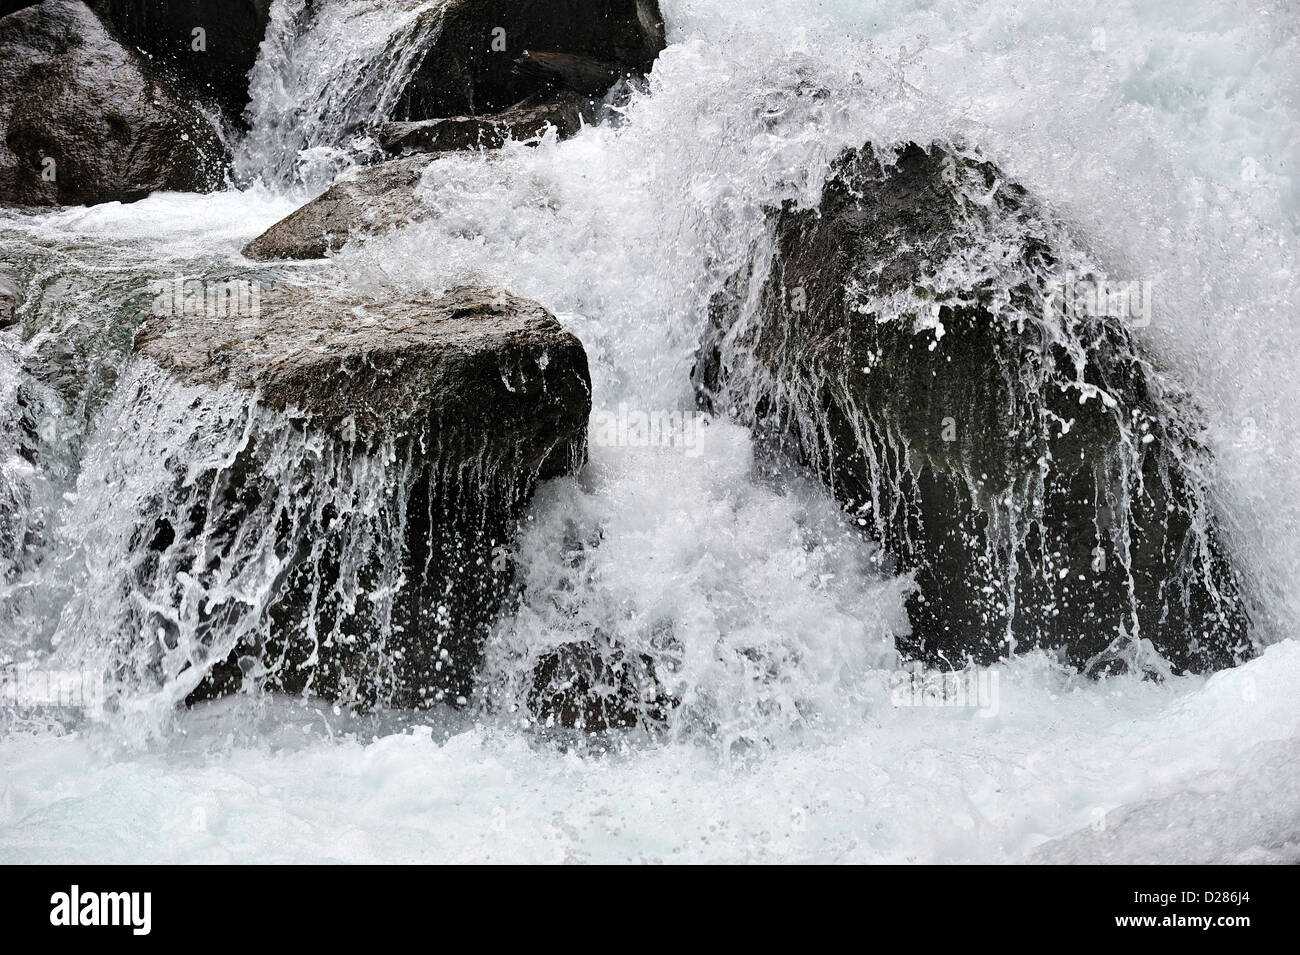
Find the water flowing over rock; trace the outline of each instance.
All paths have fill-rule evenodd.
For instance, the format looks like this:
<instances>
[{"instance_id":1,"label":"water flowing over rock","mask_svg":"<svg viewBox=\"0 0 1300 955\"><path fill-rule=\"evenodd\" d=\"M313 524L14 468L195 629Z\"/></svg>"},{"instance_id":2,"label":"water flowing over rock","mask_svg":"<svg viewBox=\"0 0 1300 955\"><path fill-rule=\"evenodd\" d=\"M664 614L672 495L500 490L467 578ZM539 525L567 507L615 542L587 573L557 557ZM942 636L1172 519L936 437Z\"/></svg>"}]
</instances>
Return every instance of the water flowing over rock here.
<instances>
[{"instance_id":1,"label":"water flowing over rock","mask_svg":"<svg viewBox=\"0 0 1300 955\"><path fill-rule=\"evenodd\" d=\"M16 284L6 275L0 272L0 329L6 328L17 321L18 292Z\"/></svg>"},{"instance_id":2,"label":"water flowing over rock","mask_svg":"<svg viewBox=\"0 0 1300 955\"><path fill-rule=\"evenodd\" d=\"M447 0L438 39L432 44L403 98L400 112L410 119L493 112L508 108L552 85L550 78L516 69L516 60L528 52L556 52L602 61L614 71L635 74L647 73L664 45L663 19L656 0L551 0L523 5L503 0ZM614 74L604 88L593 92L602 93L616 78Z\"/></svg>"},{"instance_id":3,"label":"water flowing over rock","mask_svg":"<svg viewBox=\"0 0 1300 955\"><path fill-rule=\"evenodd\" d=\"M17 205L83 204L137 200L156 190L207 191L220 183L225 151L212 124L176 97L169 87L153 76L140 55L125 48L81 0L50 0L0 19L0 202Z\"/></svg>"},{"instance_id":4,"label":"water flowing over rock","mask_svg":"<svg viewBox=\"0 0 1300 955\"><path fill-rule=\"evenodd\" d=\"M298 259L322 258L340 249L348 240L381 234L419 220L430 214L417 197L417 188L432 159L427 155L417 154L368 167L360 167L349 172L323 194L275 224L243 249L243 255L255 260Z\"/></svg>"},{"instance_id":5,"label":"water flowing over rock","mask_svg":"<svg viewBox=\"0 0 1300 955\"><path fill-rule=\"evenodd\" d=\"M346 243L388 233L434 214L419 197L418 185L439 153L478 148L497 149L508 139L527 140L552 129L562 137L573 133L594 116L594 106L585 98L563 95L493 115L379 124L371 133L383 152L399 157L383 163L348 170L324 193L280 221L245 246L243 255L258 261L323 258L341 249Z\"/></svg>"},{"instance_id":6,"label":"water flowing over rock","mask_svg":"<svg viewBox=\"0 0 1300 955\"><path fill-rule=\"evenodd\" d=\"M371 135L384 153L393 157L413 152L431 153L479 148L488 149L500 148L507 140L527 140L539 136L552 127L562 139L579 131L584 123L594 120L597 110L590 98L569 94L534 98L502 112L480 116L461 116L419 121L382 123L372 129Z\"/></svg>"},{"instance_id":7,"label":"water flowing over rock","mask_svg":"<svg viewBox=\"0 0 1300 955\"><path fill-rule=\"evenodd\" d=\"M813 466L919 586L908 607L912 630L899 649L932 665L958 667L1037 647L1061 650L1071 664L1096 673L1120 666L1179 672L1227 667L1252 654L1246 609L1206 495L1208 461L1193 403L1139 353L1128 319L1150 319L1149 296L1142 311L1094 306L1112 286L1020 187L979 156L956 148L911 146L896 151L850 150L833 165L818 208L774 211L772 243L716 297L696 376L704 401L758 427Z\"/></svg>"},{"instance_id":8,"label":"water flowing over rock","mask_svg":"<svg viewBox=\"0 0 1300 955\"><path fill-rule=\"evenodd\" d=\"M605 654L590 644L566 644L543 655L535 667L528 701L530 714L542 725L574 728L596 733L612 729L663 725L678 702L667 693L658 679L653 660L647 656L636 656L604 645Z\"/></svg>"},{"instance_id":9,"label":"water flowing over rock","mask_svg":"<svg viewBox=\"0 0 1300 955\"><path fill-rule=\"evenodd\" d=\"M0 417L0 586L10 582L39 556L45 521L38 500L42 486L39 471L39 442L37 434L40 401L21 379L11 353L0 349L0 405L6 413ZM0 622L8 623L3 615L5 595L0 595ZM0 301L3 297L3 287L0 283Z\"/></svg>"},{"instance_id":10,"label":"water flowing over rock","mask_svg":"<svg viewBox=\"0 0 1300 955\"><path fill-rule=\"evenodd\" d=\"M188 95L219 105L230 120L238 120L249 101L248 76L256 60L267 26L272 0L95 0L94 9L132 44L147 53L154 66L162 70Z\"/></svg>"},{"instance_id":11,"label":"water flowing over rock","mask_svg":"<svg viewBox=\"0 0 1300 955\"><path fill-rule=\"evenodd\" d=\"M357 161L369 161L367 130L381 123L458 118L451 128L470 133L476 144L480 132L465 117L492 115L550 100L565 109L554 78L518 70L516 61L528 51L554 51L607 63L618 77L646 73L664 44L662 21L655 0L543 0L526 4L506 0L277 0L271 11L266 41L250 79L249 134L236 159L236 171L242 178L326 184L337 171Z\"/></svg>"},{"instance_id":12,"label":"water flowing over rock","mask_svg":"<svg viewBox=\"0 0 1300 955\"><path fill-rule=\"evenodd\" d=\"M512 576L511 549L517 519L538 480L571 471L585 459L590 383L583 346L542 308L498 289L459 288L436 300L370 299L345 291L275 285L252 295L236 313L199 306L148 319L135 340L137 359L105 417L116 425L85 468L85 497L113 487L108 499L87 503L86 548L113 571L81 600L72 619L94 619L122 681L161 685L168 700L207 698L252 681L264 687L360 703L415 706L468 697L484 634L496 615Z\"/></svg>"}]
</instances>

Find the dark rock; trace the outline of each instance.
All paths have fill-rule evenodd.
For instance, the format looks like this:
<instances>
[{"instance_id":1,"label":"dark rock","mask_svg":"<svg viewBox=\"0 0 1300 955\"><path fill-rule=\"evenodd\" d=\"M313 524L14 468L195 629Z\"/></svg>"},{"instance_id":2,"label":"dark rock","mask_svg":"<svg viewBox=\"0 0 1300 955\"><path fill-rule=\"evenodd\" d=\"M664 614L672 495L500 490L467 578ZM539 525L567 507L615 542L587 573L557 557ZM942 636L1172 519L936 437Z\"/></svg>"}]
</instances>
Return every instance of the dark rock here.
<instances>
[{"instance_id":1,"label":"dark rock","mask_svg":"<svg viewBox=\"0 0 1300 955\"><path fill-rule=\"evenodd\" d=\"M238 121L249 101L248 76L256 60L267 27L272 0L94 0L95 10L134 46L140 48L185 94L220 106L229 120ZM196 49L195 29L202 29L202 49Z\"/></svg>"},{"instance_id":2,"label":"dark rock","mask_svg":"<svg viewBox=\"0 0 1300 955\"><path fill-rule=\"evenodd\" d=\"M663 20L656 0L546 0L525 4L509 0L450 0L444 13L440 32L405 92L393 117L408 120L489 113L504 110L553 86L551 78L519 72L514 62L530 50L559 51L609 64L616 74L648 72L664 44Z\"/></svg>"},{"instance_id":3,"label":"dark rock","mask_svg":"<svg viewBox=\"0 0 1300 955\"><path fill-rule=\"evenodd\" d=\"M212 668L190 701L232 691L249 678L267 688L359 702L414 706L469 696L484 637L500 609L513 573L508 556L518 517L537 480L574 470L584 460L591 385L583 346L540 306L494 289L460 288L439 299L369 301L350 294L277 286L261 294L250 318L190 316L150 318L136 337L136 352L184 384L252 391L269 416L321 443L303 463L289 465L281 432L256 427L229 467L184 477L183 505L150 512L154 519L139 529L140 548L157 551L158 580L190 580L250 560L251 527L277 535L276 553L283 562L265 625L232 648L215 643L200 665ZM240 606L209 600L201 631L219 635L230 629L219 623ZM348 492L371 502L362 508ZM351 491L341 486L365 476Z\"/></svg>"},{"instance_id":4,"label":"dark rock","mask_svg":"<svg viewBox=\"0 0 1300 955\"><path fill-rule=\"evenodd\" d=\"M785 208L773 214L775 253L737 274L713 303L711 327L695 373L705 402L752 423L810 463L920 587L908 606L913 632L898 642L905 654L939 667L992 662L1008 652L1040 647L1061 650L1071 663L1095 673L1139 661L1135 636L1152 644L1177 673L1229 666L1252 654L1247 611L1207 502L1205 452L1193 404L1144 359L1122 317L1063 308L1062 288L1095 278L1086 258L1020 188L989 163L949 148L908 146L895 154L850 150L834 164L818 209Z\"/></svg>"},{"instance_id":5,"label":"dark rock","mask_svg":"<svg viewBox=\"0 0 1300 955\"><path fill-rule=\"evenodd\" d=\"M8 327L17 322L18 292L16 283L4 274L0 272L0 329Z\"/></svg>"},{"instance_id":6,"label":"dark rock","mask_svg":"<svg viewBox=\"0 0 1300 955\"><path fill-rule=\"evenodd\" d=\"M575 643L559 647L543 655L533 669L528 708L538 722L547 726L555 725L595 732L663 724L677 703L664 689L657 678L653 660L646 655L631 656L607 646L602 654L588 643Z\"/></svg>"},{"instance_id":7,"label":"dark rock","mask_svg":"<svg viewBox=\"0 0 1300 955\"><path fill-rule=\"evenodd\" d=\"M382 123L372 129L371 136L387 155L396 156L414 152L431 153L478 148L491 149L499 148L508 140L525 140L539 135L552 125L560 137L568 137L579 131L584 123L594 121L595 109L590 99L574 95L560 95L554 98L534 99L499 113L476 116L463 116L417 121Z\"/></svg>"},{"instance_id":8,"label":"dark rock","mask_svg":"<svg viewBox=\"0 0 1300 955\"><path fill-rule=\"evenodd\" d=\"M300 259L322 258L340 249L350 239L382 234L426 217L430 212L418 199L416 189L431 161L431 156L419 154L371 166L352 170L323 194L292 213L245 246L242 253L253 260Z\"/></svg>"},{"instance_id":9,"label":"dark rock","mask_svg":"<svg viewBox=\"0 0 1300 955\"><path fill-rule=\"evenodd\" d=\"M532 79L545 86L589 96L603 96L625 73L618 65L572 54L537 52L529 51L516 60L516 68L522 76Z\"/></svg>"},{"instance_id":10,"label":"dark rock","mask_svg":"<svg viewBox=\"0 0 1300 955\"><path fill-rule=\"evenodd\" d=\"M219 185L226 152L211 124L177 99L166 85L152 76L139 54L126 50L81 0L46 0L42 3L0 19L0 202L17 205L81 204L137 200L156 190L202 191Z\"/></svg>"}]
</instances>

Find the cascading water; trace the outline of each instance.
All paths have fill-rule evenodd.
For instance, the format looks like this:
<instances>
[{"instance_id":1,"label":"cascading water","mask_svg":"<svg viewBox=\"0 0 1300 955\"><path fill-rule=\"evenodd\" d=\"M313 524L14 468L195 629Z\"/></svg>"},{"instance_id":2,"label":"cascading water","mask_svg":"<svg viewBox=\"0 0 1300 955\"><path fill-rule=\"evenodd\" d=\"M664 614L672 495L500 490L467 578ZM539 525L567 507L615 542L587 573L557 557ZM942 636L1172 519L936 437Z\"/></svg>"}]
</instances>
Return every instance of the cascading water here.
<instances>
[{"instance_id":1,"label":"cascading water","mask_svg":"<svg viewBox=\"0 0 1300 955\"><path fill-rule=\"evenodd\" d=\"M616 128L440 159L419 190L437 216L341 253L331 264L350 286L397 282L414 295L482 281L540 301L583 341L591 362L595 410L590 464L580 475L544 483L526 516L517 554L518 604L496 624L478 679L486 704L468 714L409 711L366 716L268 695L175 710L190 686L182 674L206 638L115 647L103 622L126 613L201 627L179 567L132 538L162 515L181 520L205 484L178 485L164 461L225 461L256 414L226 394L185 391L135 366L120 375L147 283L173 274L242 275L238 246L293 207L278 191L323 182L307 167L393 107L387 78L410 68L437 4L379 5L354 23L356 4L275 2L239 171L268 185L214 197L157 196L133 205L0 218L0 262L29 288L22 337L3 332L5 388L33 389L44 411L18 429L39 453L6 458L5 478L30 488L38 552L6 580L1 650L15 662L109 653L108 665L143 674L180 647L166 680L133 697L125 680L118 718L56 736L11 734L0 745L8 785L0 810L0 858L38 859L65 845L119 859L467 858L956 860L1134 858L1295 861L1300 767L1300 654L1295 650L1300 392L1288 384L1300 345L1294 328L1297 208L1284 157L1296 155L1297 103L1285 98L1264 110L1300 46L1286 11L1149 4L967 10L951 4L665 1L670 46ZM972 141L1084 237L1109 275L1154 279L1160 292L1142 347L1194 392L1206 415L1216 511L1259 590L1262 658L1210 677L1085 679L1037 653L991 668L998 694L966 708L903 692L893 639L908 626L904 602L912 586L816 480L757 449L749 430L696 414L690 375L711 297L769 240L768 209L816 206L829 165L846 147ZM598 755L576 735L536 733L537 665L572 643L592 651L591 677L654 668L641 716L666 732L613 734ZM362 534L401 467L353 482L373 461L333 461L265 422L284 442L265 472L287 514L295 468L331 469ZM275 573L273 548L268 562L231 565L201 585L238 606L220 646L260 626L259 594ZM656 445L620 423L640 415L678 415L683 440ZM1227 795L1254 821L1223 817L1209 834L1194 828L1195 806ZM122 848L110 822L143 812L149 832Z\"/></svg>"},{"instance_id":2,"label":"cascading water","mask_svg":"<svg viewBox=\"0 0 1300 955\"><path fill-rule=\"evenodd\" d=\"M367 155L366 127L388 118L440 30L444 0L357 0L315 3L310 0L274 0L263 48L250 77L251 103L246 116L252 131L237 148L235 175L245 181L259 178L278 186L299 184L310 190L322 190L341 171Z\"/></svg>"}]
</instances>

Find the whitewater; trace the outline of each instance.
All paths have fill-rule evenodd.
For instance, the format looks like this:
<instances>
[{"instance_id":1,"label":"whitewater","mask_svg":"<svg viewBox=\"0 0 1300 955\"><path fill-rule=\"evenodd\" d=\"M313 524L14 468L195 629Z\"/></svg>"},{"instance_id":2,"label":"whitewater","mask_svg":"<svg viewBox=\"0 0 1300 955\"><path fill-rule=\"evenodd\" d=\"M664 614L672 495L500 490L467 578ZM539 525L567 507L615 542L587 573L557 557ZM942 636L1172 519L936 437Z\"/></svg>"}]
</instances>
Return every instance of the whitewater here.
<instances>
[{"instance_id":1,"label":"whitewater","mask_svg":"<svg viewBox=\"0 0 1300 955\"><path fill-rule=\"evenodd\" d=\"M596 410L694 411L691 372L710 297L765 238L766 211L788 200L815 206L828 163L847 146L937 141L971 143L1046 204L1115 276L1154 283L1153 322L1137 334L1150 356L1194 393L1207 418L1216 511L1260 598L1254 634L1266 648L1246 665L1207 676L1085 678L1036 653L994 667L996 697L983 706L896 705L908 580L894 576L852 518L807 473L766 457L745 428L711 417L690 449L594 442L584 471L543 484L528 511L517 558L526 598L496 626L480 675L481 707L354 714L325 702L243 695L185 710L178 686L127 697L103 718L0 725L0 862L1300 862L1300 324L1297 320L1300 222L1300 14L1279 2L1081 2L1068 5L859 0L663 0L669 42L646 82L580 135L444 157L424 176L419 197L436 214L390 235L349 245L326 265L254 266L238 250L373 148L358 131L392 109L392 90L365 70L411 70L422 31L436 29L436 2L374 5L347 21L333 3L313 29L296 23L302 0L278 0L253 80L252 131L236 148L236 180L224 191L31 214L0 211L0 267L28 280L22 327L0 333L0 393L7 407L0 438L24 428L40 438L42 468L5 456L6 478L30 490L24 514L39 560L0 575L0 663L47 664L97 653L96 613L111 596L109 525L137 505L156 452L192 438L185 405L144 423L131 419L129 343L150 282L179 275L302 279L433 296L464 282L498 285L544 304L586 346ZM603 634L652 655L672 640L677 708L667 727L587 736L527 719L528 660L577 634ZM287 52L296 43L315 52L310 70Z\"/></svg>"}]
</instances>

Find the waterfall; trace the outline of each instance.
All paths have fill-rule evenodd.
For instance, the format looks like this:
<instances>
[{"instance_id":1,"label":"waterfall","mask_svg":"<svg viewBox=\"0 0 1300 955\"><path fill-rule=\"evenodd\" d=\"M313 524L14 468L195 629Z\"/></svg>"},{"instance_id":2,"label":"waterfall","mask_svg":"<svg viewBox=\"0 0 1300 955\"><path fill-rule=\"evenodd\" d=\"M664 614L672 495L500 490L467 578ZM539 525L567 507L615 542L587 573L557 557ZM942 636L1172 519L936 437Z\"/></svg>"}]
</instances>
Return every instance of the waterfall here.
<instances>
[{"instance_id":1,"label":"waterfall","mask_svg":"<svg viewBox=\"0 0 1300 955\"><path fill-rule=\"evenodd\" d=\"M83 458L75 497L57 543L69 566L81 567L74 596L64 606L54 639L59 663L69 670L101 670L108 674L107 705L139 727L166 726L177 704L242 688L325 695L348 706L420 706L442 701L467 703L477 651L466 631L494 609L500 582L492 559L512 533L505 518L524 498L532 480L511 461L485 453L466 459L460 446L444 455L442 430L348 442L299 414L268 410L246 389L183 384L145 359L130 366ZM431 654L436 674L420 670Z\"/></svg>"},{"instance_id":2,"label":"waterfall","mask_svg":"<svg viewBox=\"0 0 1300 955\"><path fill-rule=\"evenodd\" d=\"M262 180L280 187L299 185L310 191L321 191L342 170L369 153L365 130L389 117L440 31L445 0L273 0L267 34L250 78L251 101L245 117L251 130L237 148L234 169L240 181Z\"/></svg>"}]
</instances>

